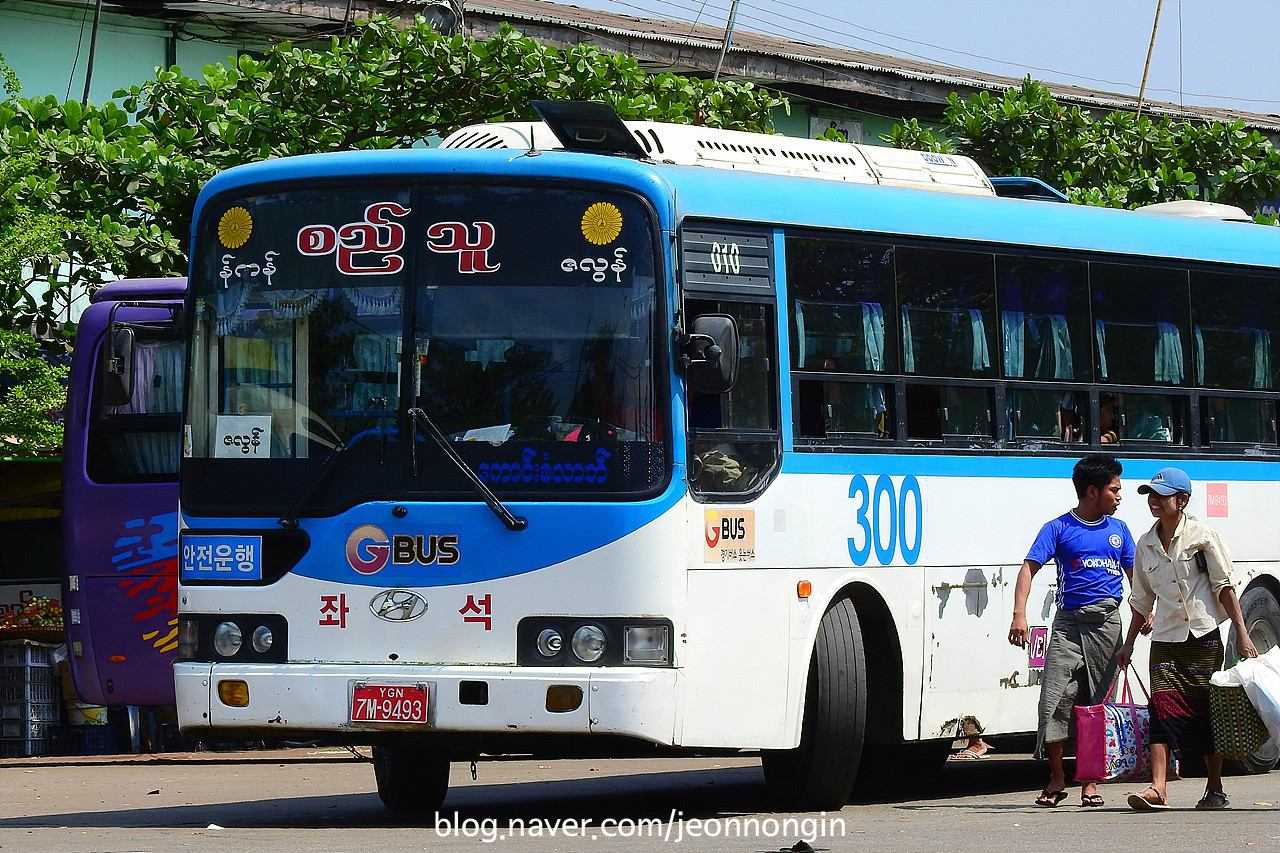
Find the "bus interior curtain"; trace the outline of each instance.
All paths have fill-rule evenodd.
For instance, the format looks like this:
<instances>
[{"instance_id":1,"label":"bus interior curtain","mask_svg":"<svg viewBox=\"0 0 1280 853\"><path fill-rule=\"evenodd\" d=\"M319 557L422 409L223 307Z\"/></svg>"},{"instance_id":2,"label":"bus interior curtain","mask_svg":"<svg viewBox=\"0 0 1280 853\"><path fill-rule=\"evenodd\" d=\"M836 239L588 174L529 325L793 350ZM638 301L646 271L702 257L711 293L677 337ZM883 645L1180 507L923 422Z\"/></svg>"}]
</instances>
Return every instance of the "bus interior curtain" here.
<instances>
[{"instance_id":1,"label":"bus interior curtain","mask_svg":"<svg viewBox=\"0 0 1280 853\"><path fill-rule=\"evenodd\" d=\"M1063 315L1048 315L1052 345L1052 351L1054 359L1053 378L1058 379L1074 379L1074 368L1069 328L1067 318Z\"/></svg>"},{"instance_id":2,"label":"bus interior curtain","mask_svg":"<svg viewBox=\"0 0 1280 853\"><path fill-rule=\"evenodd\" d=\"M275 290L263 291L262 295L272 307L274 315L279 319L293 320L309 315L320 302L321 291L295 289L293 290Z\"/></svg>"},{"instance_id":3,"label":"bus interior curtain","mask_svg":"<svg viewBox=\"0 0 1280 853\"><path fill-rule=\"evenodd\" d=\"M980 373L990 366L990 357L986 336L984 319L980 309L961 309L952 313L950 328L951 334L951 344L949 359L950 365Z\"/></svg>"},{"instance_id":4,"label":"bus interior curtain","mask_svg":"<svg viewBox=\"0 0 1280 853\"><path fill-rule=\"evenodd\" d=\"M1196 325L1193 330L1196 361L1196 380L1197 384L1203 386L1205 382L1205 348L1201 326Z\"/></svg>"},{"instance_id":5,"label":"bus interior curtain","mask_svg":"<svg viewBox=\"0 0 1280 853\"><path fill-rule=\"evenodd\" d=\"M1272 387L1270 360L1270 331L1265 329L1254 329L1255 338L1254 347L1254 365L1253 388L1258 389L1268 389Z\"/></svg>"},{"instance_id":6,"label":"bus interior curtain","mask_svg":"<svg viewBox=\"0 0 1280 853\"><path fill-rule=\"evenodd\" d=\"M1099 373L1099 378L1105 381L1108 377L1108 373L1106 351L1106 334L1105 321L1101 320L1095 320L1095 334L1097 346Z\"/></svg>"},{"instance_id":7,"label":"bus interior curtain","mask_svg":"<svg viewBox=\"0 0 1280 853\"><path fill-rule=\"evenodd\" d=\"M805 325L804 308L804 303L800 300L796 300L794 313L798 348L796 364L797 368L804 368L806 363L807 351L806 329Z\"/></svg>"},{"instance_id":8,"label":"bus interior curtain","mask_svg":"<svg viewBox=\"0 0 1280 853\"><path fill-rule=\"evenodd\" d=\"M1184 358L1180 331L1176 325L1171 323L1156 323L1157 335L1154 356L1154 381L1179 384L1184 380Z\"/></svg>"},{"instance_id":9,"label":"bus interior curtain","mask_svg":"<svg viewBox=\"0 0 1280 853\"><path fill-rule=\"evenodd\" d=\"M913 309L903 304L901 311L901 319L903 346L903 369L905 373L915 373L914 347L914 340L912 332L912 326L911 313Z\"/></svg>"},{"instance_id":10,"label":"bus interior curtain","mask_svg":"<svg viewBox=\"0 0 1280 853\"><path fill-rule=\"evenodd\" d=\"M387 316L398 315L401 311L404 291L401 286L370 286L350 288L347 292L351 300L357 309L357 314L363 316Z\"/></svg>"},{"instance_id":11,"label":"bus interior curtain","mask_svg":"<svg viewBox=\"0 0 1280 853\"><path fill-rule=\"evenodd\" d=\"M220 336L227 336L238 328L243 318L243 312L252 289L251 285L237 281L218 288L215 297L215 333Z\"/></svg>"},{"instance_id":12,"label":"bus interior curtain","mask_svg":"<svg viewBox=\"0 0 1280 853\"><path fill-rule=\"evenodd\" d=\"M861 302L864 343L864 353L865 369L869 371L880 372L884 370L885 322L883 308L879 303L869 302Z\"/></svg>"},{"instance_id":13,"label":"bus interior curtain","mask_svg":"<svg viewBox=\"0 0 1280 853\"><path fill-rule=\"evenodd\" d=\"M133 349L133 370L135 378L132 397L127 405L108 408L107 414L141 414L178 412L181 408L182 378L185 356L185 346L180 342L138 342Z\"/></svg>"},{"instance_id":14,"label":"bus interior curtain","mask_svg":"<svg viewBox=\"0 0 1280 853\"><path fill-rule=\"evenodd\" d=\"M1004 376L1011 378L1022 378L1023 368L1025 358L1026 320L1027 315L1023 311L1001 311Z\"/></svg>"}]
</instances>

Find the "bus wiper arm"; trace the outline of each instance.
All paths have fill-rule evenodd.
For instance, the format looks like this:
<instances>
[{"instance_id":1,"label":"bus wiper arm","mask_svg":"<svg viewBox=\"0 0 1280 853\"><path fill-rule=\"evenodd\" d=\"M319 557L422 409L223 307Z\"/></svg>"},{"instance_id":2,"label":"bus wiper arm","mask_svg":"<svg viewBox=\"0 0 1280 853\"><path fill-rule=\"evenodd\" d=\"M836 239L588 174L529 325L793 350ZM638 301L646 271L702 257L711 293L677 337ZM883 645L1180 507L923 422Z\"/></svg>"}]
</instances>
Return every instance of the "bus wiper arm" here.
<instances>
[{"instance_id":1,"label":"bus wiper arm","mask_svg":"<svg viewBox=\"0 0 1280 853\"><path fill-rule=\"evenodd\" d=\"M527 525L527 519L513 515L493 492L465 462L450 445L448 439L422 408L415 407L408 409L407 414L415 423L426 427L426 432L440 447L453 464L467 476L476 491L487 505L510 531L523 531ZM416 473L416 453L415 455L415 475Z\"/></svg>"},{"instance_id":2,"label":"bus wiper arm","mask_svg":"<svg viewBox=\"0 0 1280 853\"><path fill-rule=\"evenodd\" d=\"M299 524L297 516L297 511L316 489L332 467L336 459L350 446L340 441L333 448L312 477L277 522L280 526L290 529L297 528Z\"/></svg>"}]
</instances>

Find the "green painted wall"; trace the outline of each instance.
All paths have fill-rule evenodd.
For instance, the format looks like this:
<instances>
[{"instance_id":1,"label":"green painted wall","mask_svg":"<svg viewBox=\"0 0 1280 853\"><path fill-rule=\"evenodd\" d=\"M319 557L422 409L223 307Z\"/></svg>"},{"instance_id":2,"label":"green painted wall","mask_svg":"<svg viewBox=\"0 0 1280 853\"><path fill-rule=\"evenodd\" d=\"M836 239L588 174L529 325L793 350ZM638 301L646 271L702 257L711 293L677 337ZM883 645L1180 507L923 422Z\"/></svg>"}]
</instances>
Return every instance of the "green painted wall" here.
<instances>
[{"instance_id":1,"label":"green painted wall","mask_svg":"<svg viewBox=\"0 0 1280 853\"><path fill-rule=\"evenodd\" d=\"M22 83L22 96L34 97L52 94L61 99L79 99L83 93L92 24L92 7L81 11L28 2L0 4L0 53ZM125 15L104 13L100 23L89 100L100 103L109 99L116 90L154 78L155 68L164 66L170 34L164 23ZM186 73L198 76L203 65L224 62L241 49L259 46L253 43L231 44L197 38L175 42L177 63Z\"/></svg>"}]
</instances>

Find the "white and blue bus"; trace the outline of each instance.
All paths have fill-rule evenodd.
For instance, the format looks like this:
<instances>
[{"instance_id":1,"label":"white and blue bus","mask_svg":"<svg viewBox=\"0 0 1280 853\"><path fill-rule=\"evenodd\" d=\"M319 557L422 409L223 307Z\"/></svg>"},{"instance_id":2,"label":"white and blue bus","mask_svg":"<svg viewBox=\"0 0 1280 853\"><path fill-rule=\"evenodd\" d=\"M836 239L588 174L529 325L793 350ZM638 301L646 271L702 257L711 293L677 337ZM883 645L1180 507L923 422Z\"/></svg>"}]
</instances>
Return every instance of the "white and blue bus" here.
<instances>
[{"instance_id":1,"label":"white and blue bus","mask_svg":"<svg viewBox=\"0 0 1280 853\"><path fill-rule=\"evenodd\" d=\"M391 809L435 809L447 793L449 763L489 754L663 754L675 750L760 749L768 785L792 807L837 808L848 800L860 764L898 749L935 762L970 716L990 734L1034 731L1040 667L1054 605L1051 571L1038 574L1028 609L1034 640L1028 651L1006 642L1016 572L1040 524L1075 504L1069 471L1084 452L1113 451L1132 484L1175 462L1196 482L1191 510L1222 530L1234 553L1253 641L1265 650L1280 631L1279 447L1271 334L1280 334L1280 230L1006 197L966 158L647 123L623 124L600 105L541 104L546 123L469 127L435 150L358 152L280 159L232 169L212 179L197 200L187 310L191 344L181 468L180 616L176 690L183 733L208 740L324 736L373 746L378 792ZM1119 511L1138 533L1151 523L1144 505L1131 498ZM1269 769L1275 750L1255 756L1254 769Z\"/></svg>"}]
</instances>

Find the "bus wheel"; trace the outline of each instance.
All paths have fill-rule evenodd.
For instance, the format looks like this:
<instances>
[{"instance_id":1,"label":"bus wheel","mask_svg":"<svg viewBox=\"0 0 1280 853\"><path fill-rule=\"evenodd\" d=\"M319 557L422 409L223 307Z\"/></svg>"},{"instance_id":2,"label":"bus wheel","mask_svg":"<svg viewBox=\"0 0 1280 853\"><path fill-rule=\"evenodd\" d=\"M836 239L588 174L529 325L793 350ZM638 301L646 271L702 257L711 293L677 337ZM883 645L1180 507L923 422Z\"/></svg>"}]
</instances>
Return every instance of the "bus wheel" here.
<instances>
[{"instance_id":1,"label":"bus wheel","mask_svg":"<svg viewBox=\"0 0 1280 853\"><path fill-rule=\"evenodd\" d=\"M410 812L434 812L441 806L448 790L450 765L448 751L416 747L373 747L373 764L378 795L386 808L393 811Z\"/></svg>"},{"instance_id":2,"label":"bus wheel","mask_svg":"<svg viewBox=\"0 0 1280 853\"><path fill-rule=\"evenodd\" d=\"M1245 591L1240 597L1240 605L1251 640L1260 654L1280 644L1280 604L1269 587L1260 583ZM1244 760L1226 760L1225 765L1229 772L1249 775L1270 772L1280 761L1280 746L1275 739L1270 739L1256 752ZM1235 660L1235 633L1232 629L1229 633L1227 655L1228 662Z\"/></svg>"},{"instance_id":3,"label":"bus wheel","mask_svg":"<svg viewBox=\"0 0 1280 853\"><path fill-rule=\"evenodd\" d=\"M866 671L860 627L854 605L847 599L840 599L830 606L821 620L809 669L801 741L796 749L764 752L763 762L766 784L772 798L783 805L800 810L838 810L848 803L855 782L863 744L866 706Z\"/></svg>"}]
</instances>

